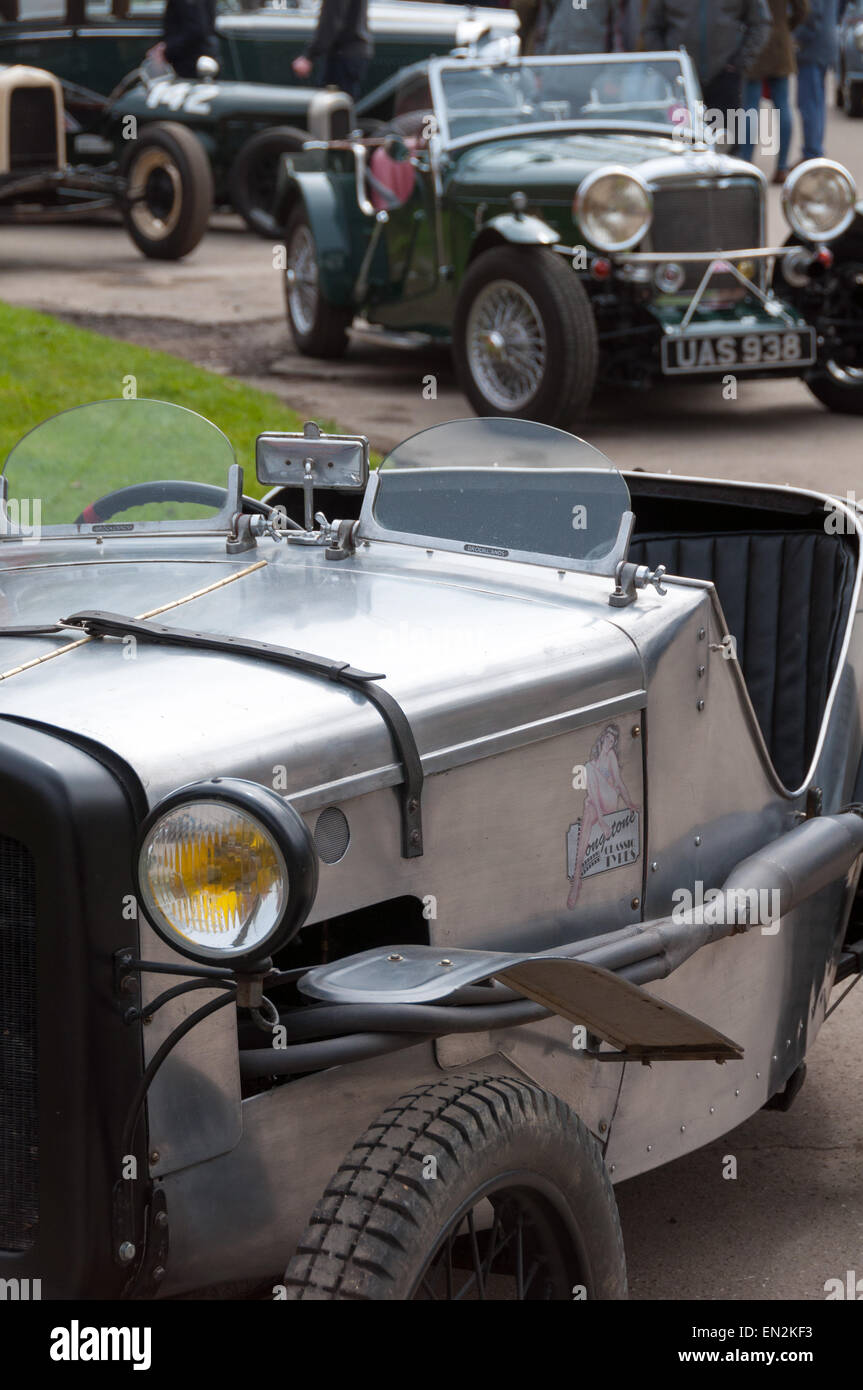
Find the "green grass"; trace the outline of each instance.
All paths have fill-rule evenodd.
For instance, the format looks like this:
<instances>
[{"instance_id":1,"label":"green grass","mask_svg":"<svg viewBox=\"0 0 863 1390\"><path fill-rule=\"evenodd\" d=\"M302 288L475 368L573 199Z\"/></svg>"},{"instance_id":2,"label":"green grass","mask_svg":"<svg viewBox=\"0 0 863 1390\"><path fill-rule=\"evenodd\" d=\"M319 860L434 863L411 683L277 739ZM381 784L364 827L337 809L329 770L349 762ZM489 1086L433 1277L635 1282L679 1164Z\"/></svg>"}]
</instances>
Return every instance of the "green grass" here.
<instances>
[{"instance_id":1,"label":"green grass","mask_svg":"<svg viewBox=\"0 0 863 1390\"><path fill-rule=\"evenodd\" d=\"M172 356L67 325L41 313L0 303L0 462L28 430L57 413L85 403L122 397L129 377L134 377L137 397L168 401L199 413L219 427L229 439L245 472L245 492L261 496L254 469L255 435L267 429L297 431L304 420L275 397ZM72 416L49 433L31 441L10 468L10 495L42 498L43 524L70 522L82 507L110 490L147 479L181 477L225 485L227 455L202 427L190 430L170 427L142 411L144 429L130 430L119 415L109 422L117 428L93 432ZM161 516L202 514L198 509L177 511L166 505L152 514ZM125 521L142 514L137 511L122 514ZM127 412L134 423L136 411Z\"/></svg>"}]
</instances>

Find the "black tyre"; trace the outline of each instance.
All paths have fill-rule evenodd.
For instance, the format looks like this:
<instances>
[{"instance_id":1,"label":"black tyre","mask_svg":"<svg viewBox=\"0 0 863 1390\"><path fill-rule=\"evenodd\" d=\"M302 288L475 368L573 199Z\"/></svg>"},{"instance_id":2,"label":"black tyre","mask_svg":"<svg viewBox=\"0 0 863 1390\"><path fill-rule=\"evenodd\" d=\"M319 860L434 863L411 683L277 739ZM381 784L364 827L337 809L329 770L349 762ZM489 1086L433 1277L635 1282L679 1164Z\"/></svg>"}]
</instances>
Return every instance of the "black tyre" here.
<instances>
[{"instance_id":1,"label":"black tyre","mask_svg":"<svg viewBox=\"0 0 863 1390\"><path fill-rule=\"evenodd\" d=\"M284 154L298 151L309 137L308 132L288 127L277 127L259 132L248 140L241 148L233 164L229 180L229 189L232 205L255 234L270 240L278 237L280 230L273 214L279 160Z\"/></svg>"},{"instance_id":2,"label":"black tyre","mask_svg":"<svg viewBox=\"0 0 863 1390\"><path fill-rule=\"evenodd\" d=\"M843 256L837 268L837 279L822 309L826 318L843 321L857 329L855 334L848 333L845 345L840 339L826 360L819 364L817 372L807 377L807 384L815 397L833 413L863 415L863 296L863 262L844 258L849 252L852 256L861 254L860 229L856 226L843 238L841 247L837 245L837 258ZM845 245L852 236L856 237L857 245Z\"/></svg>"},{"instance_id":3,"label":"black tyre","mask_svg":"<svg viewBox=\"0 0 863 1390\"><path fill-rule=\"evenodd\" d=\"M834 413L857 415L863 415L863 363L859 366L845 365L834 361L828 370L808 380L807 384L813 395L824 405Z\"/></svg>"},{"instance_id":4,"label":"black tyre","mask_svg":"<svg viewBox=\"0 0 863 1390\"><path fill-rule=\"evenodd\" d=\"M856 82L846 81L844 88L844 105L846 113L849 117L857 119L863 118L863 82Z\"/></svg>"},{"instance_id":5,"label":"black tyre","mask_svg":"<svg viewBox=\"0 0 863 1390\"><path fill-rule=\"evenodd\" d=\"M549 249L518 249L506 246L482 252L467 270L457 301L453 329L453 353L460 386L477 414L527 418L567 428L582 419L595 388L598 359L597 333L592 308L586 291L568 262Z\"/></svg>"},{"instance_id":6,"label":"black tyre","mask_svg":"<svg viewBox=\"0 0 863 1390\"><path fill-rule=\"evenodd\" d=\"M196 247L205 232L212 209L214 196L212 172L206 152L194 133L177 122L158 122L144 127L135 141L131 143L123 162L122 171L126 179L126 204L123 211L126 228L138 248L149 258L173 260L185 256Z\"/></svg>"},{"instance_id":7,"label":"black tyre","mask_svg":"<svg viewBox=\"0 0 863 1390\"><path fill-rule=\"evenodd\" d=\"M291 214L285 236L286 257L285 290L287 316L295 345L301 354L323 358L334 358L344 355L348 342L347 332L354 316L350 308L331 304L324 299L319 287L319 277L316 244L304 210L300 207Z\"/></svg>"},{"instance_id":8,"label":"black tyre","mask_svg":"<svg viewBox=\"0 0 863 1390\"><path fill-rule=\"evenodd\" d=\"M317 1205L284 1279L289 1300L524 1300L621 1299L626 1297L625 1257L616 1204L599 1147L585 1126L563 1103L531 1083L510 1077L456 1076L418 1087L387 1109L354 1146Z\"/></svg>"}]
</instances>

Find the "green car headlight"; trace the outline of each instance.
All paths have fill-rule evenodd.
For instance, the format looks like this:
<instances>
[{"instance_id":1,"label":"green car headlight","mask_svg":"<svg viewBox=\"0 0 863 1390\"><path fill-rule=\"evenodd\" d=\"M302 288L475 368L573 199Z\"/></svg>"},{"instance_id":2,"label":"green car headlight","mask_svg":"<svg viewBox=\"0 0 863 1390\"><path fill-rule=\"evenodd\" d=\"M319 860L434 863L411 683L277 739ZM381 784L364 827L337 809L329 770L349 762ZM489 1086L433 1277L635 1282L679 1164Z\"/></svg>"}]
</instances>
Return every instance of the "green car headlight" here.
<instances>
[{"instance_id":1,"label":"green car headlight","mask_svg":"<svg viewBox=\"0 0 863 1390\"><path fill-rule=\"evenodd\" d=\"M851 223L855 215L856 189L852 176L842 165L826 159L812 159L798 166L789 176L783 188L782 204L785 215L792 228L802 239L810 241L828 241L842 234Z\"/></svg>"},{"instance_id":2,"label":"green car headlight","mask_svg":"<svg viewBox=\"0 0 863 1390\"><path fill-rule=\"evenodd\" d=\"M607 166L588 175L581 184L574 200L573 213L587 241L600 250L607 252L623 251L634 246L643 239L650 227L653 216L653 202L649 188L641 179L623 167Z\"/></svg>"},{"instance_id":3,"label":"green car headlight","mask_svg":"<svg viewBox=\"0 0 863 1390\"><path fill-rule=\"evenodd\" d=\"M317 858L309 831L297 812L274 792L250 782L227 778L183 787L159 804L144 823L137 859L138 897L152 926L173 948L197 960L233 964L262 960L298 931L312 905L317 885Z\"/></svg>"}]
</instances>

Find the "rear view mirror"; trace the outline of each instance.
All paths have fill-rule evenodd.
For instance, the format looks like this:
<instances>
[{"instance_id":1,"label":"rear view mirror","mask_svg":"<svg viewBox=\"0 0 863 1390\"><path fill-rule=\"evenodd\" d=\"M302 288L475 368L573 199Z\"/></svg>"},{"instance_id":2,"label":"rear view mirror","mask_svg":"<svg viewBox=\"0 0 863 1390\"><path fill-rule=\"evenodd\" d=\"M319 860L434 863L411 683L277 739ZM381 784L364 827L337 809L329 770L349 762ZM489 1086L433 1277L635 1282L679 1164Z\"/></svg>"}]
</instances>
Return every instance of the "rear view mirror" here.
<instances>
[{"instance_id":1,"label":"rear view mirror","mask_svg":"<svg viewBox=\"0 0 863 1390\"><path fill-rule=\"evenodd\" d=\"M259 435L256 441L256 475L259 483L281 487L303 487L309 484L316 488L331 488L354 491L364 491L369 475L369 445L366 436L325 434L312 422L305 424L303 434L270 432Z\"/></svg>"}]
</instances>

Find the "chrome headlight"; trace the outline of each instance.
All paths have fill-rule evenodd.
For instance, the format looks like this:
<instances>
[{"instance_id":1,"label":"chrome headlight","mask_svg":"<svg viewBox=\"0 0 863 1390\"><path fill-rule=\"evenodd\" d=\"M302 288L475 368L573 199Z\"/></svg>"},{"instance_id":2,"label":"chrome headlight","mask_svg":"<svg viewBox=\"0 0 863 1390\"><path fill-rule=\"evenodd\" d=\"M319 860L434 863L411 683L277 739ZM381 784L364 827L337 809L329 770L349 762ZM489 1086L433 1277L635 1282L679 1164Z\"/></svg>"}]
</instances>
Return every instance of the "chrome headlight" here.
<instances>
[{"instance_id":1,"label":"chrome headlight","mask_svg":"<svg viewBox=\"0 0 863 1390\"><path fill-rule=\"evenodd\" d=\"M298 813L273 791L239 779L219 778L181 788L162 801L144 822L136 864L138 898L155 930L176 950L199 961L237 964L263 960L298 931L313 903L317 885L317 858L310 833Z\"/></svg>"},{"instance_id":2,"label":"chrome headlight","mask_svg":"<svg viewBox=\"0 0 863 1390\"><path fill-rule=\"evenodd\" d=\"M646 234L652 222L653 212L652 196L647 186L639 177L623 167L605 166L588 175L580 185L573 204L573 213L586 239L598 249L607 252L624 251L636 245Z\"/></svg>"},{"instance_id":3,"label":"chrome headlight","mask_svg":"<svg viewBox=\"0 0 863 1390\"><path fill-rule=\"evenodd\" d=\"M802 238L809 241L828 241L842 234L852 222L855 214L856 188L852 176L842 165L826 159L812 159L801 164L791 173L783 187L782 202L784 213L793 230Z\"/></svg>"}]
</instances>

